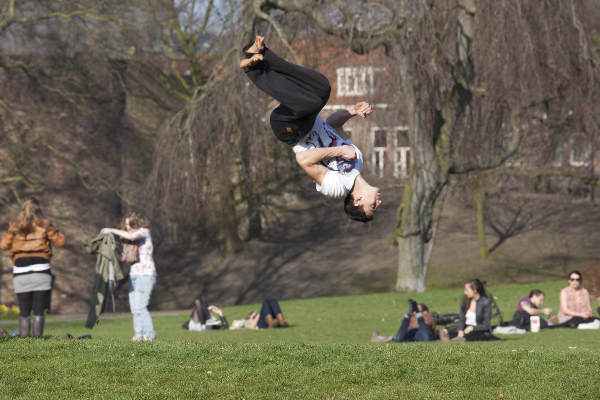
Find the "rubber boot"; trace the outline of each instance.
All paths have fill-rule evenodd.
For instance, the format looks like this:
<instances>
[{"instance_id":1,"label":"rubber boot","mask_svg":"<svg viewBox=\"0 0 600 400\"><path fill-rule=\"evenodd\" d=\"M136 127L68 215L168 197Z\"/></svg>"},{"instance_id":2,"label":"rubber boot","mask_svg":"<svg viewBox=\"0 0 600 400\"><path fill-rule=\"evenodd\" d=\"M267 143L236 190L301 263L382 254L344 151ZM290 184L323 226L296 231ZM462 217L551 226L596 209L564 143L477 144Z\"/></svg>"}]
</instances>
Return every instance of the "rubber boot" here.
<instances>
[{"instance_id":1,"label":"rubber boot","mask_svg":"<svg viewBox=\"0 0 600 400\"><path fill-rule=\"evenodd\" d=\"M27 317L19 316L19 336L22 337L29 337L30 335L30 318L28 315Z\"/></svg>"},{"instance_id":2,"label":"rubber boot","mask_svg":"<svg viewBox=\"0 0 600 400\"><path fill-rule=\"evenodd\" d=\"M278 323L279 327L288 327L288 323L285 320L282 314L283 313L280 313L276 315L276 316Z\"/></svg>"},{"instance_id":3,"label":"rubber boot","mask_svg":"<svg viewBox=\"0 0 600 400\"><path fill-rule=\"evenodd\" d=\"M34 316L33 319L32 336L35 337L39 337L43 336L44 324L44 317L43 315L41 316Z\"/></svg>"}]
</instances>

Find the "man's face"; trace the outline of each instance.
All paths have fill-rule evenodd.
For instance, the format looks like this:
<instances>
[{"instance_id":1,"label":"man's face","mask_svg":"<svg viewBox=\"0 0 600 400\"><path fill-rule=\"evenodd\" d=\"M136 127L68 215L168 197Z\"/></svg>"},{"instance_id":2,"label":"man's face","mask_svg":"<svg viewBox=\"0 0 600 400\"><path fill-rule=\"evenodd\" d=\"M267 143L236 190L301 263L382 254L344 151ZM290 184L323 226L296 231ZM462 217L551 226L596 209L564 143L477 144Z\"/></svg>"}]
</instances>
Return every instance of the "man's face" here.
<instances>
[{"instance_id":1,"label":"man's face","mask_svg":"<svg viewBox=\"0 0 600 400\"><path fill-rule=\"evenodd\" d=\"M361 204L365 213L366 217L371 217L382 202L380 193L380 189L375 187L373 190L368 192L361 200Z\"/></svg>"},{"instance_id":2,"label":"man's face","mask_svg":"<svg viewBox=\"0 0 600 400\"><path fill-rule=\"evenodd\" d=\"M531 303L538 308L542 306L544 301L544 295L542 294L540 295L536 295L530 298Z\"/></svg>"}]
</instances>

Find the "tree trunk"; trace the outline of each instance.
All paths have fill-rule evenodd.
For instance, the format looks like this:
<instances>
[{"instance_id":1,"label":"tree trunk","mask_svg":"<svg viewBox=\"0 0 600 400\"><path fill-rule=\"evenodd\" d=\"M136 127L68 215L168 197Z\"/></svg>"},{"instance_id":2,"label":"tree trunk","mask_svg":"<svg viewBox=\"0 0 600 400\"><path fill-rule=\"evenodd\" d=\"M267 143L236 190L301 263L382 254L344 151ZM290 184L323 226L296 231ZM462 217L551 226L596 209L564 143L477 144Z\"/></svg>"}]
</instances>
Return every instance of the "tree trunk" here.
<instances>
[{"instance_id":1,"label":"tree trunk","mask_svg":"<svg viewBox=\"0 0 600 400\"><path fill-rule=\"evenodd\" d=\"M225 250L226 255L232 254L240 250L242 243L239 236L237 219L235 206L233 189L230 183L226 182L222 182L219 198L220 206L220 217L219 226L222 238L224 242Z\"/></svg>"},{"instance_id":2,"label":"tree trunk","mask_svg":"<svg viewBox=\"0 0 600 400\"><path fill-rule=\"evenodd\" d=\"M398 278L395 286L396 291L408 291L421 292L425 291L425 273L423 259L424 261L425 245L419 236L412 236L398 240L398 255L399 259L398 266Z\"/></svg>"},{"instance_id":3,"label":"tree trunk","mask_svg":"<svg viewBox=\"0 0 600 400\"><path fill-rule=\"evenodd\" d=\"M474 200L476 207L477 223L478 241L481 259L485 260L488 256L488 247L485 232L485 193L484 180L482 176L478 177L474 194Z\"/></svg>"},{"instance_id":4,"label":"tree trunk","mask_svg":"<svg viewBox=\"0 0 600 400\"><path fill-rule=\"evenodd\" d=\"M409 110L410 142L414 164L414 171L404 193L396 233L399 250L398 271L396 290L415 290L420 292L425 290L425 279L432 249L435 230L433 214L439 195L448 182L448 176L455 163L452 157L452 139L457 121L473 98L468 87L473 79L473 66L471 56L471 45L474 33L475 0L457 0L460 7L457 21L458 25L456 75L454 85L448 96L435 112L434 123L428 126L429 99L421 98L424 92L421 82L423 78L420 74L421 66L418 59L410 62L409 57L403 57L399 65L400 73Z\"/></svg>"}]
</instances>

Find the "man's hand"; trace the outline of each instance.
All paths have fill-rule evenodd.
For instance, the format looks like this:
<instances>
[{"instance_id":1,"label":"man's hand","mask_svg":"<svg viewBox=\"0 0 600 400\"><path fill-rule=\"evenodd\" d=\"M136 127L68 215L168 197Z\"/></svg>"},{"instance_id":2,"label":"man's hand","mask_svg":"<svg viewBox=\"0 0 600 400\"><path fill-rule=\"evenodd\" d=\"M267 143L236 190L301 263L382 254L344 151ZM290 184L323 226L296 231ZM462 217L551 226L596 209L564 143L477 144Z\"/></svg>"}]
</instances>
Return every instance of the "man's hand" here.
<instances>
[{"instance_id":1,"label":"man's hand","mask_svg":"<svg viewBox=\"0 0 600 400\"><path fill-rule=\"evenodd\" d=\"M352 160L356 158L356 152L353 146L347 145L345 145L340 147L340 153L341 151L340 157L346 160Z\"/></svg>"},{"instance_id":2,"label":"man's hand","mask_svg":"<svg viewBox=\"0 0 600 400\"><path fill-rule=\"evenodd\" d=\"M366 102L359 102L350 108L349 110L352 115L357 115L363 118L365 118L372 113L372 109L370 104Z\"/></svg>"}]
</instances>

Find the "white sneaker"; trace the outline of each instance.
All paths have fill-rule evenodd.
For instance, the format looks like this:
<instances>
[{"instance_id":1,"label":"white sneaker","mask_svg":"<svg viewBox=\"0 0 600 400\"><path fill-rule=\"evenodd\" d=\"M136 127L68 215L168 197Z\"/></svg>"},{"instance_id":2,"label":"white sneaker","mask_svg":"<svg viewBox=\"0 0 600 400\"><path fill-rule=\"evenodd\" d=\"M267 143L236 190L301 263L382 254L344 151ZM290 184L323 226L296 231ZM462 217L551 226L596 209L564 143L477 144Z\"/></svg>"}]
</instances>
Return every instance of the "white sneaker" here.
<instances>
[{"instance_id":1,"label":"white sneaker","mask_svg":"<svg viewBox=\"0 0 600 400\"><path fill-rule=\"evenodd\" d=\"M592 322L588 323L582 323L578 325L577 329L587 330L588 329L600 329L600 320L596 319Z\"/></svg>"},{"instance_id":2,"label":"white sneaker","mask_svg":"<svg viewBox=\"0 0 600 400\"><path fill-rule=\"evenodd\" d=\"M521 329L514 326L497 326L493 331L492 333L497 334L525 334L527 331L525 329Z\"/></svg>"},{"instance_id":3,"label":"white sneaker","mask_svg":"<svg viewBox=\"0 0 600 400\"><path fill-rule=\"evenodd\" d=\"M142 336L134 335L131 339L131 341L135 342L140 341L141 341L145 338Z\"/></svg>"},{"instance_id":4,"label":"white sneaker","mask_svg":"<svg viewBox=\"0 0 600 400\"><path fill-rule=\"evenodd\" d=\"M147 334L145 334L145 336L144 334L142 338L143 340L144 341L153 341L154 339L151 335Z\"/></svg>"}]
</instances>

